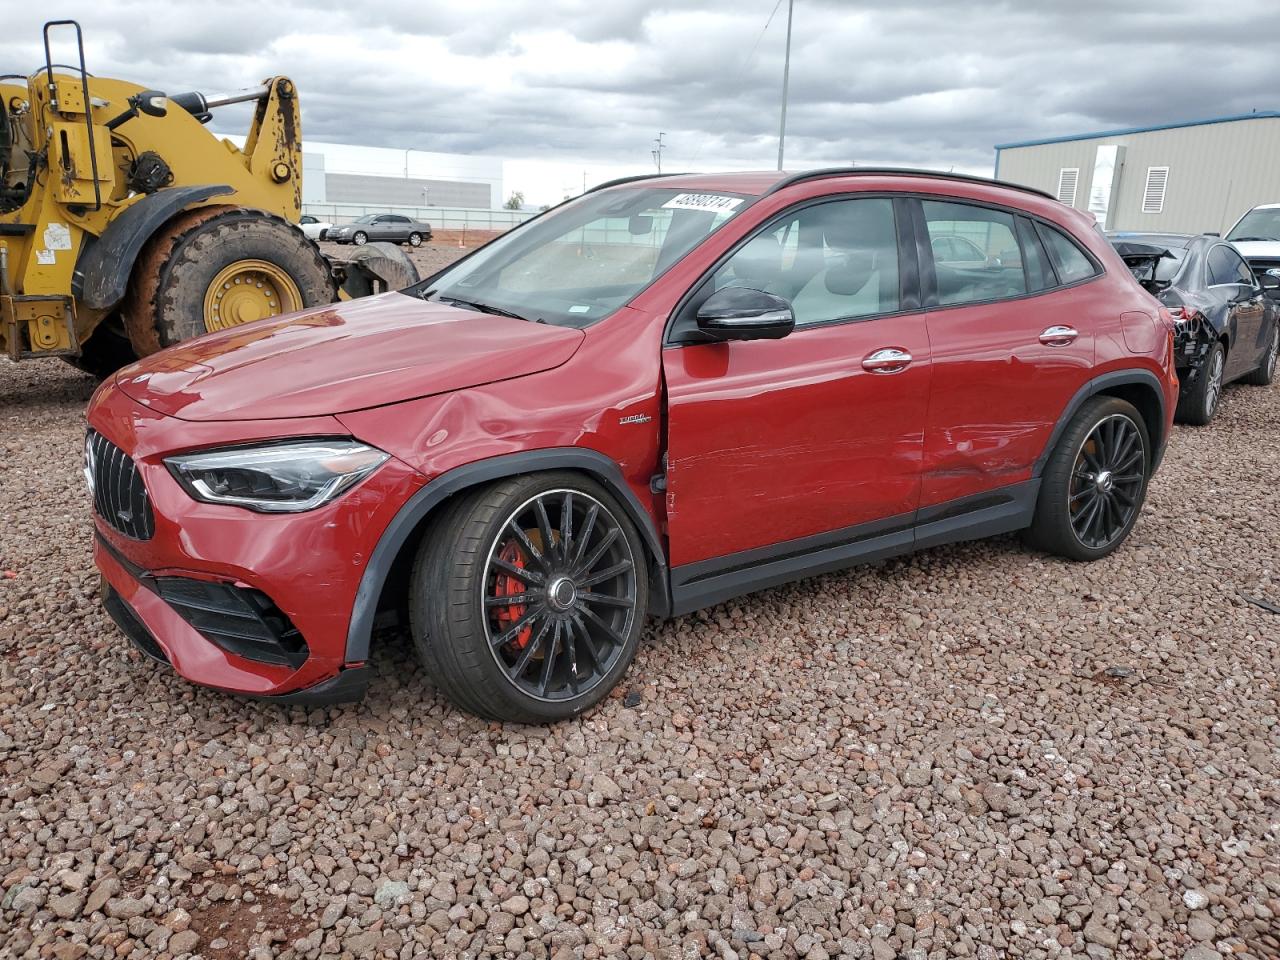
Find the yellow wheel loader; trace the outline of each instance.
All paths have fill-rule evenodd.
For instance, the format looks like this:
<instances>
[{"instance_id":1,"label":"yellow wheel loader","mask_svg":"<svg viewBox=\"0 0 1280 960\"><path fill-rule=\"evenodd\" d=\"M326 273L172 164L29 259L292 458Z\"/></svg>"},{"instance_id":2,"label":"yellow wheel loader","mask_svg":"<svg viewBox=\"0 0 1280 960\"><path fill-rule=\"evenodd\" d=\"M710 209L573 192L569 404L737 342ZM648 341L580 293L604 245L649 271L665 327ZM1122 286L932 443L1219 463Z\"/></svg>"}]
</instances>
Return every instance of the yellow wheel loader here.
<instances>
[{"instance_id":1,"label":"yellow wheel loader","mask_svg":"<svg viewBox=\"0 0 1280 960\"><path fill-rule=\"evenodd\" d=\"M418 278L412 263L392 246L357 253L352 262L332 264L296 226L301 208L302 163L298 93L289 78L273 77L255 89L217 98L191 92L168 95L121 80L94 77L86 71L81 28L73 21L53 21L44 26L45 65L32 75L0 74L0 353L14 360L58 356L100 377L137 357L200 334L336 300L340 284L349 297L407 285ZM243 148L213 135L204 125L219 106L252 101L255 111ZM79 62L70 66L53 63L50 34L56 30L73 30Z\"/></svg>"}]
</instances>

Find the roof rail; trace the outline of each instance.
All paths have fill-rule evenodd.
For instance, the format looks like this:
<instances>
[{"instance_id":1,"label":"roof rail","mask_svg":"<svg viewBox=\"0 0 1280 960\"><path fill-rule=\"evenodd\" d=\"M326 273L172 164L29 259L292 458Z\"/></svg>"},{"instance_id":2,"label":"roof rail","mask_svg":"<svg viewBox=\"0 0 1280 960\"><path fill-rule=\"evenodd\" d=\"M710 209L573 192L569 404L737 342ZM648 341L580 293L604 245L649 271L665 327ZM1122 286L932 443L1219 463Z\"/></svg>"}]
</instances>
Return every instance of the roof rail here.
<instances>
[{"instance_id":1,"label":"roof rail","mask_svg":"<svg viewBox=\"0 0 1280 960\"><path fill-rule=\"evenodd\" d=\"M635 175L610 180L596 185L585 191L585 193L591 193L616 186L639 181L661 178L683 176L688 174L677 172L675 173L658 173Z\"/></svg>"},{"instance_id":2,"label":"roof rail","mask_svg":"<svg viewBox=\"0 0 1280 960\"><path fill-rule=\"evenodd\" d=\"M769 195L794 184L810 180L844 176L863 175L880 175L924 177L999 186L1030 193L1053 200L1058 200L1051 194L1037 188L995 179L970 175L911 168L879 167L836 167L811 170L798 173L785 177L773 185L765 195Z\"/></svg>"}]
</instances>

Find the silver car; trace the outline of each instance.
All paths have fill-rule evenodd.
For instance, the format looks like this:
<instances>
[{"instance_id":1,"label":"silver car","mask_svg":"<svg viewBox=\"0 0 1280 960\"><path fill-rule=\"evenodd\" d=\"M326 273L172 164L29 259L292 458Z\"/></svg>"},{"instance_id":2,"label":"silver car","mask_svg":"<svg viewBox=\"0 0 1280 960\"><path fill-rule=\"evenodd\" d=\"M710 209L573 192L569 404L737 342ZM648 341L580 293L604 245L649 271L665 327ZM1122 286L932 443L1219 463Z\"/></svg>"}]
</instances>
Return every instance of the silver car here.
<instances>
[{"instance_id":1,"label":"silver car","mask_svg":"<svg viewBox=\"0 0 1280 960\"><path fill-rule=\"evenodd\" d=\"M335 242L362 245L370 241L384 241L409 244L416 247L432 239L432 229L430 225L397 214L367 214L348 224L334 226L327 231L326 239Z\"/></svg>"}]
</instances>

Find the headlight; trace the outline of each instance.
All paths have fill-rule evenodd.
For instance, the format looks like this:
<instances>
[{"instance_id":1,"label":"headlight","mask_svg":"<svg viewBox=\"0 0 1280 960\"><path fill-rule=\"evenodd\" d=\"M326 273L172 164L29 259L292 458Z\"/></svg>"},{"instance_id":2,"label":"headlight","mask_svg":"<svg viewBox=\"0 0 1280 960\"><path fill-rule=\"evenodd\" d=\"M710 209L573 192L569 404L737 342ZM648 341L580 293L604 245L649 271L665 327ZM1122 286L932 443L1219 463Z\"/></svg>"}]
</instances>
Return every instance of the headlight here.
<instances>
[{"instance_id":1,"label":"headlight","mask_svg":"<svg viewBox=\"0 0 1280 960\"><path fill-rule=\"evenodd\" d=\"M310 440L247 448L226 449L172 457L164 461L171 472L192 497L203 502L232 505L266 513L292 513L312 510L332 500L367 476L389 458L387 453L353 440Z\"/></svg>"}]
</instances>

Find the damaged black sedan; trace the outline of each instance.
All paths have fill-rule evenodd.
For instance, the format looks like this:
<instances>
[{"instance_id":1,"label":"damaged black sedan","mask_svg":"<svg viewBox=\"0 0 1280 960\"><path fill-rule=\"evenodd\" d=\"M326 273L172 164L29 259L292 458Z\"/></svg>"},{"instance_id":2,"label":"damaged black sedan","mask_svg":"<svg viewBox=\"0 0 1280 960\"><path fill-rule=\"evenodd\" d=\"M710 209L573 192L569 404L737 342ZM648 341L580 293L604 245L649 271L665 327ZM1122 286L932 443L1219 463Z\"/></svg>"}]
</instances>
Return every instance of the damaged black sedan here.
<instances>
[{"instance_id":1,"label":"damaged black sedan","mask_svg":"<svg viewBox=\"0 0 1280 960\"><path fill-rule=\"evenodd\" d=\"M1200 426L1209 423L1219 406L1223 385L1237 380L1260 385L1270 384L1275 376L1280 345L1280 278L1269 273L1258 277L1232 245L1215 236L1122 233L1108 236L1138 281L1168 309L1176 322L1175 357L1181 388L1175 417L1181 422Z\"/></svg>"}]
</instances>

